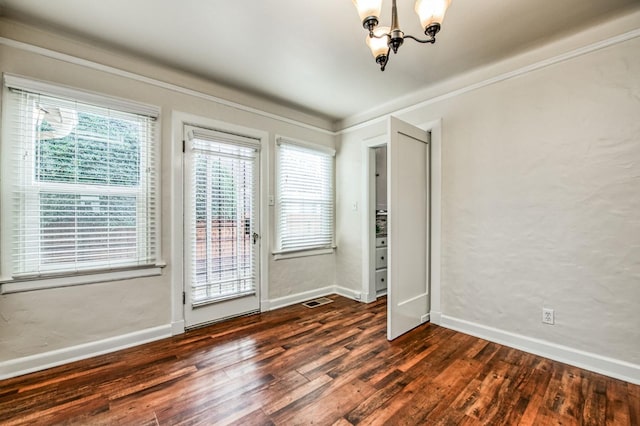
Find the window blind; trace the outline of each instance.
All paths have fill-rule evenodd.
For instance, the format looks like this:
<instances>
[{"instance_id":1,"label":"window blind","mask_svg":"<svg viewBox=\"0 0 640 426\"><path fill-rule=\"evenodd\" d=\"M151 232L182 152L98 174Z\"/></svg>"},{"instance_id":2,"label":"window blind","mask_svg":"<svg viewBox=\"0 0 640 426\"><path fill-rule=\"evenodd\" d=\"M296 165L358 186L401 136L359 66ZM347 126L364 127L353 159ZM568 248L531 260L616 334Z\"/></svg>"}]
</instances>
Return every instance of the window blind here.
<instances>
[{"instance_id":1,"label":"window blind","mask_svg":"<svg viewBox=\"0 0 640 426\"><path fill-rule=\"evenodd\" d=\"M11 261L3 261L3 266L9 264L13 278L120 269L155 264L157 251L156 224L157 211L155 141L155 118L147 114L109 108L110 99L105 98L105 105L82 102L82 92L78 92L79 98L75 99L36 92L8 85L3 122L2 159L3 175L3 211L10 216L10 232L3 232L3 247L10 247Z\"/></svg>"},{"instance_id":2,"label":"window blind","mask_svg":"<svg viewBox=\"0 0 640 426\"><path fill-rule=\"evenodd\" d=\"M282 140L278 143L277 154L277 201L278 217L277 222L279 251L283 252L325 248L333 247L334 225L334 162L333 153L327 150L315 149Z\"/></svg>"}]
</instances>

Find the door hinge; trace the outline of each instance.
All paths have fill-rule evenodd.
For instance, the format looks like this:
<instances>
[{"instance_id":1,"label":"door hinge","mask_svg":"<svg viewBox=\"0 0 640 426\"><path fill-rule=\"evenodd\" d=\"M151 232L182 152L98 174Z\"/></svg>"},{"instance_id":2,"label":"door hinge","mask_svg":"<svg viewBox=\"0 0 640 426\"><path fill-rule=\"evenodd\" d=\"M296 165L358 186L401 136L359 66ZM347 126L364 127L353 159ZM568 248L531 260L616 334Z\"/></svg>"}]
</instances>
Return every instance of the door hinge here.
<instances>
[{"instance_id":1,"label":"door hinge","mask_svg":"<svg viewBox=\"0 0 640 426\"><path fill-rule=\"evenodd\" d=\"M185 153L186 149L186 143L184 139L182 142L182 152Z\"/></svg>"},{"instance_id":2,"label":"door hinge","mask_svg":"<svg viewBox=\"0 0 640 426\"><path fill-rule=\"evenodd\" d=\"M182 301L183 305L186 304L186 294L184 291L182 294Z\"/></svg>"}]
</instances>

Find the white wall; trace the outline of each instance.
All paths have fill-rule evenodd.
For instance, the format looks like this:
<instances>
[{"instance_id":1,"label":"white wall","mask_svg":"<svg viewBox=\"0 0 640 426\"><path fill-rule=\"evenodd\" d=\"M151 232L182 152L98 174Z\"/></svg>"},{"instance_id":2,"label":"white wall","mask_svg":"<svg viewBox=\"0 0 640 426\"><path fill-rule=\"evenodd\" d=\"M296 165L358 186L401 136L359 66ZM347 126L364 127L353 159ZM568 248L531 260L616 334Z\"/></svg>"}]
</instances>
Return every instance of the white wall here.
<instances>
[{"instance_id":1,"label":"white wall","mask_svg":"<svg viewBox=\"0 0 640 426\"><path fill-rule=\"evenodd\" d=\"M441 294L442 324L486 337L539 352L640 383L640 39L637 34L630 39L550 64L452 94L397 112L398 117L417 126L442 117L442 223ZM349 246L349 251L339 250L336 261L339 284L356 289L361 289L360 221L364 220L363 211L355 212L348 207L362 194L362 140L385 132L382 119L369 124L357 126L344 132L338 145L338 195L339 247ZM541 324L542 307L554 308L557 322L554 326Z\"/></svg>"},{"instance_id":2,"label":"white wall","mask_svg":"<svg viewBox=\"0 0 640 426\"><path fill-rule=\"evenodd\" d=\"M172 332L172 323L180 321L182 281L180 271L180 248L175 246L182 228L181 217L173 212L173 206L181 202L173 154L181 141L173 137L172 116L176 111L267 132L269 136L269 193L273 195L274 169L273 155L276 134L333 147L335 136L328 130L332 123L260 99L256 99L131 57L122 57L107 51L4 20L0 30L0 71L155 105L161 106L162 202L162 256L167 265L160 276L105 283L0 295L0 377L51 363L167 335ZM269 300L334 286L334 254L326 255L275 261L268 255L268 294L261 299ZM269 234L273 235L273 207L268 207L266 197L261 206L269 211ZM101 65L120 67L137 75L108 70ZM171 85L158 84L158 80L198 91L174 90ZM264 248L269 250L272 241L263 241ZM246 103L249 108L239 107L232 102ZM85 65L81 60L89 58L92 62ZM40 46L46 47L47 51L39 51ZM55 52L73 56L67 58ZM213 97L225 97L220 102ZM145 79L150 76L157 80Z\"/></svg>"}]
</instances>

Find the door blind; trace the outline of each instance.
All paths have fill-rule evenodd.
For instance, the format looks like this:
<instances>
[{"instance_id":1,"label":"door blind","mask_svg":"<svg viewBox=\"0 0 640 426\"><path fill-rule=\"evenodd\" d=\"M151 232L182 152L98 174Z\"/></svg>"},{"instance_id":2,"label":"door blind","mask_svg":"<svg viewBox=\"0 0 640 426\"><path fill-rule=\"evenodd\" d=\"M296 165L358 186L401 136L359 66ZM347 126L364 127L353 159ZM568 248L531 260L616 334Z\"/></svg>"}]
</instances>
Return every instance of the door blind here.
<instances>
[{"instance_id":1,"label":"door blind","mask_svg":"<svg viewBox=\"0 0 640 426\"><path fill-rule=\"evenodd\" d=\"M254 236L256 232L256 208L257 150L249 146L241 146L218 141L196 138L190 140L191 173L190 180L191 199L190 238L191 299L194 306L256 293L257 280L256 247Z\"/></svg>"}]
</instances>

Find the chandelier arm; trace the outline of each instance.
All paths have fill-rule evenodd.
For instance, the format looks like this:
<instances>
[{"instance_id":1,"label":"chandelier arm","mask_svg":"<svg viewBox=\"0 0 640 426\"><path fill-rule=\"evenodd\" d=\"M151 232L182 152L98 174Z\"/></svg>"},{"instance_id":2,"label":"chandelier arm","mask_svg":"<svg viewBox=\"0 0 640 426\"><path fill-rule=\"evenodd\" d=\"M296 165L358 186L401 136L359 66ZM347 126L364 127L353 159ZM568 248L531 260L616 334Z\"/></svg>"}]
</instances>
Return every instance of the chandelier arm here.
<instances>
[{"instance_id":1,"label":"chandelier arm","mask_svg":"<svg viewBox=\"0 0 640 426\"><path fill-rule=\"evenodd\" d=\"M391 34L389 33L383 33L380 35L375 35L373 32L369 34L370 38L374 38L381 39L386 37L390 37Z\"/></svg>"},{"instance_id":2,"label":"chandelier arm","mask_svg":"<svg viewBox=\"0 0 640 426\"><path fill-rule=\"evenodd\" d=\"M381 70L383 73L390 59L390 53L391 49L390 47L387 51L386 58L385 62L381 65Z\"/></svg>"},{"instance_id":3,"label":"chandelier arm","mask_svg":"<svg viewBox=\"0 0 640 426\"><path fill-rule=\"evenodd\" d=\"M429 43L434 44L436 41L435 37L433 37L429 39L419 39L413 36L409 35L404 35L405 40L407 38L408 38L420 43Z\"/></svg>"}]
</instances>

